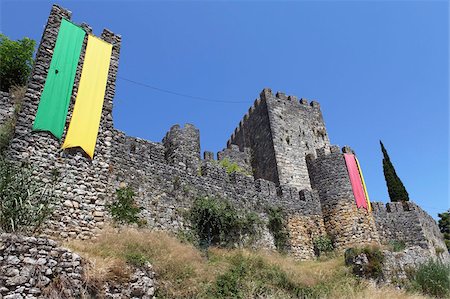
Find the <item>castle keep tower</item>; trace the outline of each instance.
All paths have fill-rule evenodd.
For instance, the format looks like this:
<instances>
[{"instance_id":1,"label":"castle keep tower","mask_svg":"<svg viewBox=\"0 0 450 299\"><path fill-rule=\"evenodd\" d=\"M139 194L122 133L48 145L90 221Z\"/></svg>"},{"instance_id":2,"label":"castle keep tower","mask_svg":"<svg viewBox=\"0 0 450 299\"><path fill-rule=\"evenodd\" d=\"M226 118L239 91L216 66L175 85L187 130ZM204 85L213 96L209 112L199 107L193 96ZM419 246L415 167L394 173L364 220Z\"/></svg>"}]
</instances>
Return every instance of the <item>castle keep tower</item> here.
<instances>
[{"instance_id":1,"label":"castle keep tower","mask_svg":"<svg viewBox=\"0 0 450 299\"><path fill-rule=\"evenodd\" d=\"M305 99L298 100L295 96L288 96L279 92L274 96L270 89L264 89L239 125L228 142L228 146L235 143L242 150L247 147L251 149L253 156L252 163L255 179L262 178L272 181L279 185L290 185L299 189L311 189L311 185L305 158L307 154L314 153L316 149L330 145L319 104L313 101L309 104Z\"/></svg>"}]
</instances>

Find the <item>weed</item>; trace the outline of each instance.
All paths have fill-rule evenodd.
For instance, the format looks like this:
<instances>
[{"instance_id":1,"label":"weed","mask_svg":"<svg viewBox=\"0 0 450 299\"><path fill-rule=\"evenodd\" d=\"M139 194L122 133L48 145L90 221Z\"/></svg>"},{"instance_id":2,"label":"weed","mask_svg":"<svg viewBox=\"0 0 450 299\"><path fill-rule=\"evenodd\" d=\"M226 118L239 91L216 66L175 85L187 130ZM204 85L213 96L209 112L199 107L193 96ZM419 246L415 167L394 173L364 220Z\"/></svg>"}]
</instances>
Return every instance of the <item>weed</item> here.
<instances>
[{"instance_id":1,"label":"weed","mask_svg":"<svg viewBox=\"0 0 450 299\"><path fill-rule=\"evenodd\" d=\"M391 240L390 242L389 240L389 245L390 249L394 252L398 252L403 251L406 247L406 245L404 241L400 240Z\"/></svg>"},{"instance_id":2,"label":"weed","mask_svg":"<svg viewBox=\"0 0 450 299\"><path fill-rule=\"evenodd\" d=\"M380 249L377 247L366 246L361 248L348 248L345 252L345 259L346 265L353 265L353 272L358 275L362 275L363 277L375 279L379 280L382 276L382 271L384 256ZM360 265L356 264L353 264L353 262L357 256L363 254L367 257L368 263Z\"/></svg>"},{"instance_id":3,"label":"weed","mask_svg":"<svg viewBox=\"0 0 450 299\"><path fill-rule=\"evenodd\" d=\"M123 187L116 190L116 200L106 207L110 213L112 217L113 221L119 224L130 224L134 223L144 225L140 220L138 215L141 209L141 208L137 206L134 200L135 192L129 187Z\"/></svg>"},{"instance_id":4,"label":"weed","mask_svg":"<svg viewBox=\"0 0 450 299\"><path fill-rule=\"evenodd\" d=\"M429 260L428 262L421 265L414 271L410 274L411 278L412 288L416 290L420 290L422 293L440 298L450 296L450 266L443 263L439 261Z\"/></svg>"},{"instance_id":5,"label":"weed","mask_svg":"<svg viewBox=\"0 0 450 299\"><path fill-rule=\"evenodd\" d=\"M289 234L287 228L285 216L281 208L279 207L267 207L267 211L269 218L268 225L267 225L274 238L275 245L277 249L280 253L285 253L288 251L289 239Z\"/></svg>"},{"instance_id":6,"label":"weed","mask_svg":"<svg viewBox=\"0 0 450 299\"><path fill-rule=\"evenodd\" d=\"M333 243L332 243L331 239L327 236L320 236L316 238L313 241L314 250L317 256L321 256L321 254L333 251L334 249Z\"/></svg>"}]
</instances>

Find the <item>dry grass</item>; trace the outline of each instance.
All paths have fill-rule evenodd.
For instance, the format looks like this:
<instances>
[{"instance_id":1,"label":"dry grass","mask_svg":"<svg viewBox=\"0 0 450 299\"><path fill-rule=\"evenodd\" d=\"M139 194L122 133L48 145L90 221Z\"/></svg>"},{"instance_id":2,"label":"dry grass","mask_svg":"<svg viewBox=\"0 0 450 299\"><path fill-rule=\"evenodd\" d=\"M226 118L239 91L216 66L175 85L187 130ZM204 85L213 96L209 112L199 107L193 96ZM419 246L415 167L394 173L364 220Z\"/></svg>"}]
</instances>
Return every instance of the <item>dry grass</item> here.
<instances>
[{"instance_id":1,"label":"dry grass","mask_svg":"<svg viewBox=\"0 0 450 299\"><path fill-rule=\"evenodd\" d=\"M27 86L12 86L10 89L10 93L14 99L16 103L21 103L24 97L27 90Z\"/></svg>"},{"instance_id":2,"label":"dry grass","mask_svg":"<svg viewBox=\"0 0 450 299\"><path fill-rule=\"evenodd\" d=\"M93 267L88 271L86 280L92 285L98 285L103 282L113 280L126 280L129 276L130 267L147 261L152 264L157 275L158 291L158 298L217 298L218 293L211 292L217 285L218 278L230 273L238 260L249 261L252 268L247 275L241 287L245 298L299 298L292 291L290 287L265 281L266 277L256 272L279 273L287 277L289 286L298 286L312 294L309 298L321 298L352 299L360 298L371 299L379 298L406 299L427 298L422 296L407 293L391 288L377 288L355 278L344 265L343 257L341 256L320 261L296 261L292 258L274 252L258 251L239 249L228 250L215 248L210 249L207 257L191 245L182 243L167 233L147 230L127 229L118 230L112 229L107 229L94 241L71 241L65 245L91 261ZM267 292L261 295L261 285L267 284Z\"/></svg>"},{"instance_id":3,"label":"dry grass","mask_svg":"<svg viewBox=\"0 0 450 299\"><path fill-rule=\"evenodd\" d=\"M93 263L93 268L89 274L89 280L107 281L113 269L119 270L114 272L114 276L127 278L129 268L125 263L132 264L137 260L147 261L151 263L158 276L159 287L164 294L172 298L191 297L202 292L205 284L210 284L215 277L209 270L206 259L192 246L180 243L177 239L162 232L145 230L127 229L119 231L108 229L93 242L79 241L72 241L66 245L76 251ZM123 268L127 273L120 273Z\"/></svg>"}]
</instances>

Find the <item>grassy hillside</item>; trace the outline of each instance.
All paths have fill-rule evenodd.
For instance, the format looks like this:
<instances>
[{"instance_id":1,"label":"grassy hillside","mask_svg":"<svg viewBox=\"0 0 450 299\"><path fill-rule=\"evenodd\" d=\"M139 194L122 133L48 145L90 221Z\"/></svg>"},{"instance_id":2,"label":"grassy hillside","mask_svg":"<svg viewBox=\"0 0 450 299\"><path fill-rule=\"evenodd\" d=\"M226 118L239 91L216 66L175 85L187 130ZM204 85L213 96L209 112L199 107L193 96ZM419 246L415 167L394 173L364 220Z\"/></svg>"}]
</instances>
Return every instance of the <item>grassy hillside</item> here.
<instances>
[{"instance_id":1,"label":"grassy hillside","mask_svg":"<svg viewBox=\"0 0 450 299\"><path fill-rule=\"evenodd\" d=\"M72 241L66 245L91 261L93 265L86 278L87 284L94 284L106 280L127 279L127 266L140 266L150 261L157 274L157 298L363 298L367 299L374 298L427 298L420 295L408 293L390 288L377 288L353 276L345 265L341 256L331 257L316 261L296 261L290 257L271 252L239 249L228 250L213 248L205 253L188 244L183 243L166 233L147 230L123 229L119 231L108 229L94 241Z\"/></svg>"}]
</instances>

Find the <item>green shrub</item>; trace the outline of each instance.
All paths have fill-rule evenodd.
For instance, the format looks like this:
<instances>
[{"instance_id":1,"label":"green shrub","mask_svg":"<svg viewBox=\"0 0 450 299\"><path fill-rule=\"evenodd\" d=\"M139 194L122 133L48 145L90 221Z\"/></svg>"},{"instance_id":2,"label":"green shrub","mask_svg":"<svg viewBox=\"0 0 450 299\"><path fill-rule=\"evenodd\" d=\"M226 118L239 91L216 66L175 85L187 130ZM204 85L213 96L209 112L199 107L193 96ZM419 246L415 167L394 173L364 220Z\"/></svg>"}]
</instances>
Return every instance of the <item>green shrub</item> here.
<instances>
[{"instance_id":1,"label":"green shrub","mask_svg":"<svg viewBox=\"0 0 450 299\"><path fill-rule=\"evenodd\" d=\"M140 267L144 266L148 261L146 257L142 254L138 252L129 252L125 254L125 259L127 262L128 263L135 266Z\"/></svg>"},{"instance_id":2,"label":"green shrub","mask_svg":"<svg viewBox=\"0 0 450 299\"><path fill-rule=\"evenodd\" d=\"M112 218L115 223L120 224L132 224L134 223L139 225L143 223L138 214L139 214L141 208L137 206L134 200L135 192L129 187L123 187L116 190L116 199L111 204L107 205L107 208L110 213Z\"/></svg>"},{"instance_id":3,"label":"green shrub","mask_svg":"<svg viewBox=\"0 0 450 299\"><path fill-rule=\"evenodd\" d=\"M403 251L406 247L406 245L404 241L400 240L393 240L389 241L389 246L392 251L395 252Z\"/></svg>"},{"instance_id":4,"label":"green shrub","mask_svg":"<svg viewBox=\"0 0 450 299\"><path fill-rule=\"evenodd\" d=\"M266 297L273 298L275 289L278 294L282 293L291 298L298 298L311 292L308 288L298 285L291 280L285 271L276 265L270 264L260 257L251 256L247 256L243 254L238 254L231 259L231 266L228 271L217 277L215 284L209 293L212 298L248 298L249 294L253 298L259 298Z\"/></svg>"},{"instance_id":5,"label":"green shrub","mask_svg":"<svg viewBox=\"0 0 450 299\"><path fill-rule=\"evenodd\" d=\"M289 234L287 228L286 222L286 218L281 208L279 207L267 207L267 211L269 219L268 220L268 228L274 238L275 245L277 249L280 253L285 253L288 251L289 241Z\"/></svg>"},{"instance_id":6,"label":"green shrub","mask_svg":"<svg viewBox=\"0 0 450 299\"><path fill-rule=\"evenodd\" d=\"M34 61L33 58L33 54L35 46L35 41L28 38L24 38L21 40L13 41L4 35L0 34L0 90L8 92L11 87L16 85L21 86L26 84L32 69Z\"/></svg>"},{"instance_id":7,"label":"green shrub","mask_svg":"<svg viewBox=\"0 0 450 299\"><path fill-rule=\"evenodd\" d=\"M31 171L34 170L28 165L19 166L6 161L3 157L0 157L0 230L7 232L26 233L35 233L39 231L43 223L51 214L53 210L51 206L54 200L53 195L54 185L59 175L54 171L52 182L48 184L38 183Z\"/></svg>"},{"instance_id":8,"label":"green shrub","mask_svg":"<svg viewBox=\"0 0 450 299\"><path fill-rule=\"evenodd\" d=\"M316 238L313 241L314 250L317 256L319 256L323 253L325 253L330 252L334 250L334 247L331 239L327 236L320 236Z\"/></svg>"},{"instance_id":9,"label":"green shrub","mask_svg":"<svg viewBox=\"0 0 450 299\"><path fill-rule=\"evenodd\" d=\"M201 247L207 247L211 245L228 246L235 244L237 242L241 243L246 235L256 239L259 232L259 227L261 222L257 214L250 212L239 212L232 206L228 200L208 197L199 197L194 202L192 207L188 212L188 217L197 236Z\"/></svg>"},{"instance_id":10,"label":"green shrub","mask_svg":"<svg viewBox=\"0 0 450 299\"><path fill-rule=\"evenodd\" d=\"M224 158L218 162L220 166L222 166L226 171L229 174L233 172L236 172L241 173L246 175L250 175L247 171L242 168L235 162L231 162L228 158Z\"/></svg>"},{"instance_id":11,"label":"green shrub","mask_svg":"<svg viewBox=\"0 0 450 299\"><path fill-rule=\"evenodd\" d=\"M427 263L421 265L414 271L410 275L411 282L414 289L419 290L425 294L440 298L445 298L450 296L450 266L438 261L429 260Z\"/></svg>"},{"instance_id":12,"label":"green shrub","mask_svg":"<svg viewBox=\"0 0 450 299\"><path fill-rule=\"evenodd\" d=\"M377 279L377 280L382 278L382 272L383 266L384 256L379 248L367 246L362 248L348 248L345 252L345 261L346 265L352 265L353 267L352 269L355 274L363 276L367 278ZM367 264L359 265L353 263L354 259L361 254L365 254L367 258L368 262Z\"/></svg>"}]
</instances>

